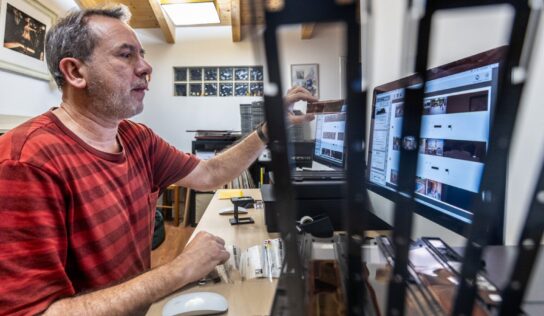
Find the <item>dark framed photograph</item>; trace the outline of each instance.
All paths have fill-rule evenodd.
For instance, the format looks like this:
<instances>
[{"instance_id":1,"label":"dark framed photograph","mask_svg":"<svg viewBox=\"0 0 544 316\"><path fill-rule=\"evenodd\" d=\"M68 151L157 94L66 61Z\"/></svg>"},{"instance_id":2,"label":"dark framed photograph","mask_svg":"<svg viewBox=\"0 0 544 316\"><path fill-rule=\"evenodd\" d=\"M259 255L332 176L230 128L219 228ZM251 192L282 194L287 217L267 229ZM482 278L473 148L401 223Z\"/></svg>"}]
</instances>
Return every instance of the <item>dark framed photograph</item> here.
<instances>
[{"instance_id":1,"label":"dark framed photograph","mask_svg":"<svg viewBox=\"0 0 544 316\"><path fill-rule=\"evenodd\" d=\"M319 98L319 75L318 64L292 64L291 67L291 87L300 86L308 90L315 97Z\"/></svg>"},{"instance_id":2,"label":"dark framed photograph","mask_svg":"<svg viewBox=\"0 0 544 316\"><path fill-rule=\"evenodd\" d=\"M51 79L45 61L45 34L53 24L56 18L55 14L45 6L38 1L30 0L0 0L0 68L2 68L38 78L46 80Z\"/></svg>"}]
</instances>

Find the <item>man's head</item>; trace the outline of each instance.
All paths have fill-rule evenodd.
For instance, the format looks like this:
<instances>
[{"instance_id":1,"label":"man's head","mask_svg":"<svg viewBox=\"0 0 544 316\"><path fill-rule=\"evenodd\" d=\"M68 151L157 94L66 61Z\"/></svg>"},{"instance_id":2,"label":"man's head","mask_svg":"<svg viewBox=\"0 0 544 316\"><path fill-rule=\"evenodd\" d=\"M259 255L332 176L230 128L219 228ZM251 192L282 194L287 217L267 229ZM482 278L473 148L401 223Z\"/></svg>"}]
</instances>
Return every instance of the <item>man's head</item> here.
<instances>
[{"instance_id":1,"label":"man's head","mask_svg":"<svg viewBox=\"0 0 544 316\"><path fill-rule=\"evenodd\" d=\"M117 119L123 119L139 113L143 108L143 100L151 67L143 58L144 52L136 35L127 23L131 14L125 6L120 5L112 7L84 10L69 13L48 31L46 38L47 64L59 88L63 91L64 99L76 96L90 110L99 115Z\"/></svg>"}]
</instances>

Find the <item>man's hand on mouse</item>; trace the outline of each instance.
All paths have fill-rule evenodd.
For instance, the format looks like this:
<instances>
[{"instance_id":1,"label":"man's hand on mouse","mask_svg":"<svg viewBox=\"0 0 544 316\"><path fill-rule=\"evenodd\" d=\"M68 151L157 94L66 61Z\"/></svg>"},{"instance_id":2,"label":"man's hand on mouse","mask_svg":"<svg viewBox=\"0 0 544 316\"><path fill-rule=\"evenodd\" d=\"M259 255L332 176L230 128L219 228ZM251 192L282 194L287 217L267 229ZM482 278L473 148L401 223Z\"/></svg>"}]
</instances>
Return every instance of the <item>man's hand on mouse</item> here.
<instances>
[{"instance_id":1,"label":"man's hand on mouse","mask_svg":"<svg viewBox=\"0 0 544 316\"><path fill-rule=\"evenodd\" d=\"M227 261L230 255L224 247L225 243L223 239L219 237L206 232L200 231L194 238L185 248L182 253L175 258L170 264L173 265L176 270L183 274L185 281L189 283L197 281L203 278L218 265Z\"/></svg>"}]
</instances>

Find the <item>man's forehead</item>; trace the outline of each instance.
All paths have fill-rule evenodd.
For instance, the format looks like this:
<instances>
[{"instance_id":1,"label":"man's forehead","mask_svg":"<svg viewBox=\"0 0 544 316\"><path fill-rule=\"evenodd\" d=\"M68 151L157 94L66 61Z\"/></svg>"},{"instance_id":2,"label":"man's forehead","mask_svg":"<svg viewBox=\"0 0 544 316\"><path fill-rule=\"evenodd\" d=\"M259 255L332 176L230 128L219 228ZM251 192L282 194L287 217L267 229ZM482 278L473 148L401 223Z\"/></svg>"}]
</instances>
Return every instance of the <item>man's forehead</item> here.
<instances>
[{"instance_id":1,"label":"man's forehead","mask_svg":"<svg viewBox=\"0 0 544 316\"><path fill-rule=\"evenodd\" d=\"M100 38L100 42L111 40L112 41L118 41L121 37L125 38L123 42L129 39L134 40L133 44L140 46L139 41L133 29L126 23L118 19L110 17L104 16L99 16L97 15L89 17L88 24L91 28L93 33Z\"/></svg>"}]
</instances>

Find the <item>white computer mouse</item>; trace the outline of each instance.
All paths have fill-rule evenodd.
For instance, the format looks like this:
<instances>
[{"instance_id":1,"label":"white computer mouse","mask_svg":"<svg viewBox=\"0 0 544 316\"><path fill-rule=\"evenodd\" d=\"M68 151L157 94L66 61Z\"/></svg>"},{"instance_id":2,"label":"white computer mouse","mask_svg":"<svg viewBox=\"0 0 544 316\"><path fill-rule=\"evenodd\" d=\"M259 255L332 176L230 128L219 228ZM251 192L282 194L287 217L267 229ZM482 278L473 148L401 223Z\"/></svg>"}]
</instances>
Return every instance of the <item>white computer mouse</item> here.
<instances>
[{"instance_id":1,"label":"white computer mouse","mask_svg":"<svg viewBox=\"0 0 544 316\"><path fill-rule=\"evenodd\" d=\"M228 309L228 302L222 295L211 292L195 292L191 293L182 294L171 299L164 305L162 312L162 316L172 316L177 315L181 316L190 315L208 315L226 312Z\"/></svg>"}]
</instances>

